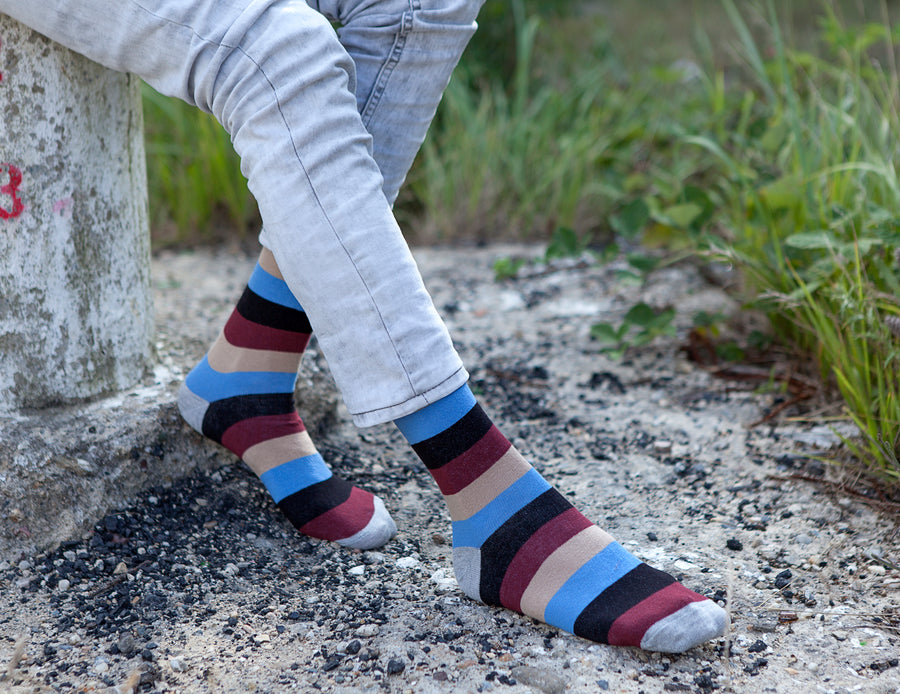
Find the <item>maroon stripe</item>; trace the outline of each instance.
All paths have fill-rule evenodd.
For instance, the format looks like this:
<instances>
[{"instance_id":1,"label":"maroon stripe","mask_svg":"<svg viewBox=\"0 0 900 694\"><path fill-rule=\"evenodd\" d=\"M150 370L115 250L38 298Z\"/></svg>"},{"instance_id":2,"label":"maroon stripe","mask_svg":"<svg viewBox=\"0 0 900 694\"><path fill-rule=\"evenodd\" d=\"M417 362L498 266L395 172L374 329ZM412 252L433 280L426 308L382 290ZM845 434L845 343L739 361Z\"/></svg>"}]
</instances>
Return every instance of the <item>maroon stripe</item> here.
<instances>
[{"instance_id":1,"label":"maroon stripe","mask_svg":"<svg viewBox=\"0 0 900 694\"><path fill-rule=\"evenodd\" d=\"M441 491L445 496L457 493L473 482L491 467L511 448L511 444L503 435L496 426L492 425L485 435L467 451L438 468L430 470Z\"/></svg>"},{"instance_id":2,"label":"maroon stripe","mask_svg":"<svg viewBox=\"0 0 900 694\"><path fill-rule=\"evenodd\" d=\"M305 534L322 539L334 541L349 538L364 529L374 515L374 499L373 495L354 486L349 497L346 501L311 520L298 529Z\"/></svg>"},{"instance_id":3,"label":"maroon stripe","mask_svg":"<svg viewBox=\"0 0 900 694\"><path fill-rule=\"evenodd\" d=\"M593 524L575 508L571 508L546 523L531 536L520 548L506 570L500 591L500 603L510 609L521 613L521 598L533 577L547 558L562 545L576 535Z\"/></svg>"},{"instance_id":4,"label":"maroon stripe","mask_svg":"<svg viewBox=\"0 0 900 694\"><path fill-rule=\"evenodd\" d=\"M310 339L310 334L282 330L265 326L248 320L235 310L229 318L224 329L225 337L230 344L237 347L295 353L303 353Z\"/></svg>"},{"instance_id":5,"label":"maroon stripe","mask_svg":"<svg viewBox=\"0 0 900 694\"><path fill-rule=\"evenodd\" d=\"M222 435L221 444L240 457L250 447L260 442L304 431L305 427L296 411L289 414L272 415L247 418L232 425Z\"/></svg>"},{"instance_id":6,"label":"maroon stripe","mask_svg":"<svg viewBox=\"0 0 900 694\"><path fill-rule=\"evenodd\" d=\"M609 645L639 646L647 630L655 623L676 612L690 603L702 601L707 599L676 582L657 591L616 618L609 630L607 637Z\"/></svg>"}]
</instances>

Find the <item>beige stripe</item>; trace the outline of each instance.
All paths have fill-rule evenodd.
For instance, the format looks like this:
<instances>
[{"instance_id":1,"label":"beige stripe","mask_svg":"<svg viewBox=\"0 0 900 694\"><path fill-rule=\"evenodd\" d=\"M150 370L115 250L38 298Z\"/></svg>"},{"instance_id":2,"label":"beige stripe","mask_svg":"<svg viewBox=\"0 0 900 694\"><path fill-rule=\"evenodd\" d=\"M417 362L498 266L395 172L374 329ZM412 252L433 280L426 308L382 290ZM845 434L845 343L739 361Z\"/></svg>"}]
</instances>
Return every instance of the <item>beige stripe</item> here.
<instances>
[{"instance_id":1,"label":"beige stripe","mask_svg":"<svg viewBox=\"0 0 900 694\"><path fill-rule=\"evenodd\" d=\"M286 373L296 373L303 354L268 350L258 350L234 346L225 339L224 334L220 334L208 354L208 362L213 369L220 373L229 373L243 371L262 371Z\"/></svg>"},{"instance_id":2,"label":"beige stripe","mask_svg":"<svg viewBox=\"0 0 900 694\"><path fill-rule=\"evenodd\" d=\"M467 519L479 511L513 483L519 479L530 470L531 466L513 446L485 472L469 485L455 494L445 497L451 517L454 521L458 521Z\"/></svg>"},{"instance_id":3,"label":"beige stripe","mask_svg":"<svg viewBox=\"0 0 900 694\"><path fill-rule=\"evenodd\" d=\"M282 464L298 458L314 454L317 450L307 432L302 432L263 441L247 449L242 457L255 473L259 475Z\"/></svg>"},{"instance_id":4,"label":"beige stripe","mask_svg":"<svg viewBox=\"0 0 900 694\"><path fill-rule=\"evenodd\" d=\"M530 582L521 599L522 613L544 622L545 608L556 593L577 570L614 540L613 538L596 526L592 526L580 532L558 548L545 560Z\"/></svg>"},{"instance_id":5,"label":"beige stripe","mask_svg":"<svg viewBox=\"0 0 900 694\"><path fill-rule=\"evenodd\" d=\"M264 248L259 258L259 263L262 268L271 275L272 275L280 279L284 279L278 267L273 254L270 250Z\"/></svg>"}]
</instances>

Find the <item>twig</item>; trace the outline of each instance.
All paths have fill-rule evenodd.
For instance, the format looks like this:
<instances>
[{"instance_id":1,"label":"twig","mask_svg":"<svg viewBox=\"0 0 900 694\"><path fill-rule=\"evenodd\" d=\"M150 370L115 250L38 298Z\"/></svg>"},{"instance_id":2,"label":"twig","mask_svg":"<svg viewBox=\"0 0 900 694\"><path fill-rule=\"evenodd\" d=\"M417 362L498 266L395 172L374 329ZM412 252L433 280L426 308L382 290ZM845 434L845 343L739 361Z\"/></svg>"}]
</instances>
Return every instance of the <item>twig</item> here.
<instances>
[{"instance_id":1,"label":"twig","mask_svg":"<svg viewBox=\"0 0 900 694\"><path fill-rule=\"evenodd\" d=\"M21 636L16 642L6 671L0 679L2 681L11 678L17 668L25 653L27 638L26 636Z\"/></svg>"},{"instance_id":2,"label":"twig","mask_svg":"<svg viewBox=\"0 0 900 694\"><path fill-rule=\"evenodd\" d=\"M93 598L112 589L114 587L127 579L127 572L115 577L105 584L95 589L88 594L88 597ZM141 569L151 564L150 560L145 560L131 569L130 571L135 573Z\"/></svg>"}]
</instances>

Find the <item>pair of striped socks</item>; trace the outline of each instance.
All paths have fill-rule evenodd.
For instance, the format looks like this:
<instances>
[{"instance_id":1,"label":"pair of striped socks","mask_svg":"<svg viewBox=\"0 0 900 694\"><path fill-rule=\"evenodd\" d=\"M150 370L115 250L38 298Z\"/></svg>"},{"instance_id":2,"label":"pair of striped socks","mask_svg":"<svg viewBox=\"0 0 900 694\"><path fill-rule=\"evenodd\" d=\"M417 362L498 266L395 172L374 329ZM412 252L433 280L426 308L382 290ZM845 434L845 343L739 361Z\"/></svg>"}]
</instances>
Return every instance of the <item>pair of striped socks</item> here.
<instances>
[{"instance_id":1,"label":"pair of striped socks","mask_svg":"<svg viewBox=\"0 0 900 694\"><path fill-rule=\"evenodd\" d=\"M449 396L395 422L435 479L449 509L453 527L453 564L460 587L467 596L490 605L505 607L596 642L678 653L725 633L727 615L718 605L680 585L674 578L639 561L569 504L515 449L482 410L466 385ZM225 329L202 362L189 374L179 394L179 406L186 420L196 429L238 455L256 472L283 513L302 533L359 549L379 547L396 534L396 527L380 499L335 476L317 452L293 406L293 390L298 364L312 332L304 312L283 281L272 256L265 251Z\"/></svg>"}]
</instances>

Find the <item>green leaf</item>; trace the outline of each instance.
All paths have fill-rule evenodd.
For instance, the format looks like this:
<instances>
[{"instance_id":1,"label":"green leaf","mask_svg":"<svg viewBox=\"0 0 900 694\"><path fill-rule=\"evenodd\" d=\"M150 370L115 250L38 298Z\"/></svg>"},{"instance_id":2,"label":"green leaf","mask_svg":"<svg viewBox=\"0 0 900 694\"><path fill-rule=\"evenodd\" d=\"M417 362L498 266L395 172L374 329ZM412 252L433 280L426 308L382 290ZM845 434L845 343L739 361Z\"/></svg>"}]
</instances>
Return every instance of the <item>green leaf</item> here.
<instances>
[{"instance_id":1,"label":"green leaf","mask_svg":"<svg viewBox=\"0 0 900 694\"><path fill-rule=\"evenodd\" d=\"M661 210L657 216L659 221L669 224L674 227L684 229L689 227L704 211L702 207L698 204L689 202L670 206Z\"/></svg>"},{"instance_id":2,"label":"green leaf","mask_svg":"<svg viewBox=\"0 0 900 694\"><path fill-rule=\"evenodd\" d=\"M795 233L787 237L784 242L789 247L805 250L824 250L836 248L836 244L832 234L826 230L820 230L816 231Z\"/></svg>"},{"instance_id":3,"label":"green leaf","mask_svg":"<svg viewBox=\"0 0 900 694\"><path fill-rule=\"evenodd\" d=\"M658 314L652 308L645 303L641 302L631 307L624 317L624 323L640 327L645 327L651 324Z\"/></svg>"},{"instance_id":4,"label":"green leaf","mask_svg":"<svg viewBox=\"0 0 900 694\"><path fill-rule=\"evenodd\" d=\"M592 338L600 342L608 344L618 344L620 341L620 330L618 330L608 323L598 323L591 326L590 333Z\"/></svg>"},{"instance_id":5,"label":"green leaf","mask_svg":"<svg viewBox=\"0 0 900 694\"><path fill-rule=\"evenodd\" d=\"M791 209L799 206L803 201L805 187L801 176L795 175L789 175L776 180L761 188L758 193L763 202L772 210Z\"/></svg>"},{"instance_id":6,"label":"green leaf","mask_svg":"<svg viewBox=\"0 0 900 694\"><path fill-rule=\"evenodd\" d=\"M646 274L651 272L656 268L660 261L656 258L637 253L629 253L626 257L627 263L640 272Z\"/></svg>"},{"instance_id":7,"label":"green leaf","mask_svg":"<svg viewBox=\"0 0 900 694\"><path fill-rule=\"evenodd\" d=\"M628 239L634 238L642 232L650 218L650 214L648 206L646 202L643 198L639 198L624 206L615 214L610 217L610 225L615 232Z\"/></svg>"}]
</instances>

